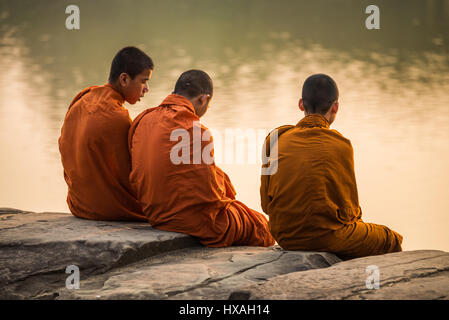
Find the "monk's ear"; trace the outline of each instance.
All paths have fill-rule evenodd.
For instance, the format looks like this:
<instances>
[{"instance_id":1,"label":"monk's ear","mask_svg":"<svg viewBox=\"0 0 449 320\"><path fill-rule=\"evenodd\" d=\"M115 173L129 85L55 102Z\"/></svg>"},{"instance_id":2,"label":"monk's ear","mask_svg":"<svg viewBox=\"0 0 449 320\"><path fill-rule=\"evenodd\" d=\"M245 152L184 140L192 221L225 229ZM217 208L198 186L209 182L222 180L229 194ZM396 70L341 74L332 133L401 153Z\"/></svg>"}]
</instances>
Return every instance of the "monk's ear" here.
<instances>
[{"instance_id":1,"label":"monk's ear","mask_svg":"<svg viewBox=\"0 0 449 320\"><path fill-rule=\"evenodd\" d=\"M118 83L119 81L120 86L125 87L127 87L131 79L130 78L128 74L126 73L121 73L118 78Z\"/></svg>"},{"instance_id":2,"label":"monk's ear","mask_svg":"<svg viewBox=\"0 0 449 320\"><path fill-rule=\"evenodd\" d=\"M207 104L208 100L210 97L210 95L208 94L202 94L200 97L200 101L202 105Z\"/></svg>"},{"instance_id":3,"label":"monk's ear","mask_svg":"<svg viewBox=\"0 0 449 320\"><path fill-rule=\"evenodd\" d=\"M301 111L305 111L305 109L303 104L303 100L301 97L298 103L298 106Z\"/></svg>"},{"instance_id":4,"label":"monk's ear","mask_svg":"<svg viewBox=\"0 0 449 320\"><path fill-rule=\"evenodd\" d=\"M337 101L333 104L332 109L333 113L337 113L339 108L339 102Z\"/></svg>"},{"instance_id":5,"label":"monk's ear","mask_svg":"<svg viewBox=\"0 0 449 320\"><path fill-rule=\"evenodd\" d=\"M204 105L206 102L207 98L205 94L201 94L199 98L201 105Z\"/></svg>"}]
</instances>

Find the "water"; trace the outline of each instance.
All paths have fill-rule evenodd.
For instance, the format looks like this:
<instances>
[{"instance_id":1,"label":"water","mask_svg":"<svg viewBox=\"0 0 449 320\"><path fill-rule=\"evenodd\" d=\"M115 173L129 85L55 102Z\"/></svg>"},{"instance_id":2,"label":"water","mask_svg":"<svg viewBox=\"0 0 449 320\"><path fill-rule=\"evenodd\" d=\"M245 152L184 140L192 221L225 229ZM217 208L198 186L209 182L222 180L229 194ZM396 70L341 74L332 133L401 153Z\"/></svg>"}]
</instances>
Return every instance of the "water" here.
<instances>
[{"instance_id":1,"label":"water","mask_svg":"<svg viewBox=\"0 0 449 320\"><path fill-rule=\"evenodd\" d=\"M404 235L404 250L433 249L449 250L449 106L449 0L374 1L381 9L381 30L365 29L365 9L372 1L344 0L304 2L296 1L229 1L76 1L81 13L80 30L69 31L65 27L65 8L73 1L1 1L0 7L0 207L12 207L34 211L69 211L65 202L67 188L63 179L57 143L63 119L71 99L84 87L106 82L112 57L122 46L135 45L145 50L154 60L156 67L150 83L150 93L139 103L129 107L132 118L148 107L158 105L171 91L180 72L197 67L208 72L214 80L215 90L212 106L202 121L210 128L220 130L231 128L271 129L284 124L295 124L302 116L297 107L301 85L308 75L319 72L327 73L335 79L340 89L340 110L332 127L351 140L354 148L359 197L365 221L387 225ZM259 188L259 165L230 164L221 166L229 175L238 192L237 198L260 211Z\"/></svg>"}]
</instances>

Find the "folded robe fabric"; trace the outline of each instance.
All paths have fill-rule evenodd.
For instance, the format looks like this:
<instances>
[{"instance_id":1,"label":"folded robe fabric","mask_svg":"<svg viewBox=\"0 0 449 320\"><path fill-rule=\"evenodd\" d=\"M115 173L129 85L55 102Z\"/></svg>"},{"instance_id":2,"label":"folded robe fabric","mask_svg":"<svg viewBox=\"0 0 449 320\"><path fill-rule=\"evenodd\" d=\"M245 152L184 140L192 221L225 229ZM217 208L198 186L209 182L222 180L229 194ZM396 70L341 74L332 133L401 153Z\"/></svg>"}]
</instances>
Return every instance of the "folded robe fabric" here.
<instances>
[{"instance_id":1,"label":"folded robe fabric","mask_svg":"<svg viewBox=\"0 0 449 320\"><path fill-rule=\"evenodd\" d=\"M262 175L260 192L263 211L269 215L270 231L281 247L288 250L301 250L328 251L340 255L343 259L401 251L402 236L384 226L362 222L362 210L360 209L354 167L352 143L338 132L329 128L329 123L323 115L312 114L305 117L295 126L283 126L278 128L277 159L272 159L265 166L272 165L272 161L277 161L277 171L272 175ZM270 140L270 135L265 142L265 147L268 152L275 142Z\"/></svg>"},{"instance_id":2,"label":"folded robe fabric","mask_svg":"<svg viewBox=\"0 0 449 320\"><path fill-rule=\"evenodd\" d=\"M68 187L67 201L70 211L77 217L96 220L123 220L146 221L136 198L132 195L129 184L130 160L127 139L131 121L128 110L123 107L124 99L111 85L107 84L102 86L92 86L81 91L73 100L65 117L59 140L59 147L65 177Z\"/></svg>"},{"instance_id":3,"label":"folded robe fabric","mask_svg":"<svg viewBox=\"0 0 449 320\"><path fill-rule=\"evenodd\" d=\"M274 241L268 230L267 219L260 213L249 208L235 199L235 191L229 178L213 161L213 142L207 128L200 124L190 101L182 96L171 93L158 107L145 110L134 121L129 133L129 146L132 162L132 170L130 176L131 187L139 200L144 213L153 227L163 230L185 233L198 238L202 244L211 247L221 247L235 245L268 246L273 245Z\"/></svg>"}]
</instances>

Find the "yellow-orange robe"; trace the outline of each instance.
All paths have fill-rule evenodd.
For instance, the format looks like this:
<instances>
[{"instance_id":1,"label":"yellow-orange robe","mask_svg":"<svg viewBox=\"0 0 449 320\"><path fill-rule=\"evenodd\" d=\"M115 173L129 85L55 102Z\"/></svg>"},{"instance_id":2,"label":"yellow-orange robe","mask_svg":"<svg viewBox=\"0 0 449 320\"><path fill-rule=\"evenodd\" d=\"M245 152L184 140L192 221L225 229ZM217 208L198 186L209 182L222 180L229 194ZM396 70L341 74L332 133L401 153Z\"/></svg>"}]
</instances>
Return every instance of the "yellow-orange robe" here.
<instances>
[{"instance_id":1,"label":"yellow-orange robe","mask_svg":"<svg viewBox=\"0 0 449 320\"><path fill-rule=\"evenodd\" d=\"M305 250L333 252L344 259L401 251L402 236L384 226L365 222L361 220L362 213L359 203L354 167L352 143L338 132L329 128L329 123L323 115L312 114L305 117L295 126L283 126L278 128L277 157L272 156L266 168L277 161L277 171L271 175L262 175L260 192L263 211L269 215L269 224L271 233L282 248L289 250ZM270 135L264 143L268 154L276 145L275 141L270 141Z\"/></svg>"},{"instance_id":2,"label":"yellow-orange robe","mask_svg":"<svg viewBox=\"0 0 449 320\"><path fill-rule=\"evenodd\" d=\"M102 86L94 86L84 89L74 98L65 117L59 140L59 147L64 173L64 177L68 186L67 203L72 214L81 218L97 220L123 220L146 221L137 200L130 191L129 176L131 166L127 139L130 126L132 122L127 109L123 107L124 99L111 85L107 84Z\"/></svg>"},{"instance_id":3,"label":"yellow-orange robe","mask_svg":"<svg viewBox=\"0 0 449 320\"><path fill-rule=\"evenodd\" d=\"M249 208L235 199L235 191L228 176L212 162L203 161L201 154L208 151L213 158L213 146L210 138L200 139L200 149L195 151L194 130L199 130L202 137L210 131L199 123L199 118L195 113L194 108L189 100L179 95L171 94L157 107L145 110L133 122L129 135L129 145L132 162L132 170L130 176L131 187L139 200L143 210L151 225L158 229L184 233L198 238L202 244L211 247L221 247L233 245L270 246L275 242L269 232L266 218L260 213ZM180 137L170 138L178 130L188 134L189 138L185 143L188 161L175 164L169 154L183 141ZM200 152L201 161L195 161L195 152Z\"/></svg>"}]
</instances>

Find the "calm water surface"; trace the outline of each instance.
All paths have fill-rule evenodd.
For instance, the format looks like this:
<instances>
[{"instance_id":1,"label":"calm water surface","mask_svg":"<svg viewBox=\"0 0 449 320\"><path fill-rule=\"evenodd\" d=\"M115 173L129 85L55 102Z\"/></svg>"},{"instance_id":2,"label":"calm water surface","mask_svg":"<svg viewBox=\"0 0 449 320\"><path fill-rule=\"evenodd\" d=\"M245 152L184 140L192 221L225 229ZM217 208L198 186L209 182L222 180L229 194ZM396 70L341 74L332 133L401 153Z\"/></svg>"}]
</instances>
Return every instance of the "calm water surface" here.
<instances>
[{"instance_id":1,"label":"calm water surface","mask_svg":"<svg viewBox=\"0 0 449 320\"><path fill-rule=\"evenodd\" d=\"M0 207L12 207L35 211L69 211L65 202L67 188L63 179L57 143L63 119L72 98L86 86L105 83L113 55L123 46L136 45L148 52L156 64L148 95L139 103L128 107L133 118L146 108L157 105L170 93L179 74L187 69L202 68L214 79L215 92L211 107L202 121L208 127L218 130L229 128L271 129L284 124L295 124L302 116L297 107L301 85L309 74L321 72L332 75L340 89L340 111L332 127L351 140L354 148L359 195L365 221L387 225L404 235L404 249L449 249L449 24L449 1L440 0L374 1L381 8L381 29L370 31L364 27L365 9L372 2L355 0L333 1L198 1L2 1L0 9ZM260 167L256 164L223 164L237 190L238 198L259 211ZM81 8L81 30L70 31L65 28L65 6L75 3Z\"/></svg>"}]
</instances>

